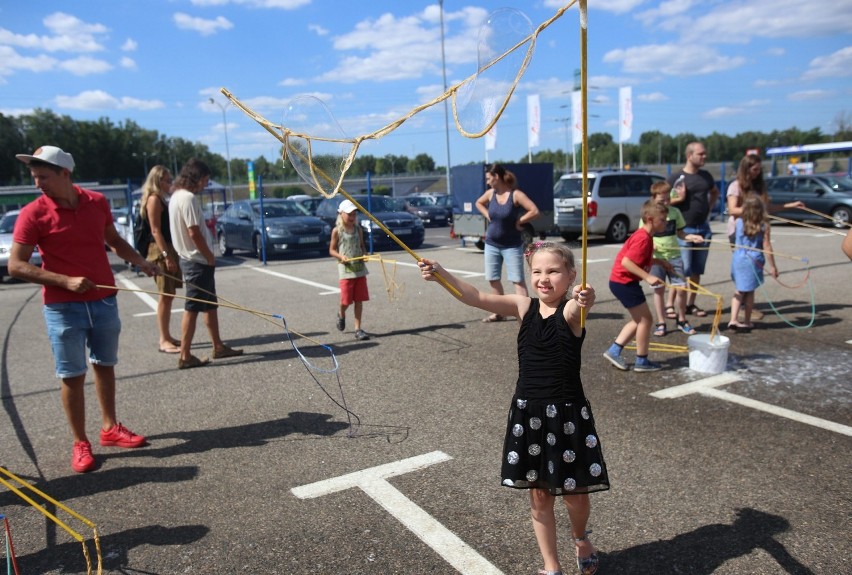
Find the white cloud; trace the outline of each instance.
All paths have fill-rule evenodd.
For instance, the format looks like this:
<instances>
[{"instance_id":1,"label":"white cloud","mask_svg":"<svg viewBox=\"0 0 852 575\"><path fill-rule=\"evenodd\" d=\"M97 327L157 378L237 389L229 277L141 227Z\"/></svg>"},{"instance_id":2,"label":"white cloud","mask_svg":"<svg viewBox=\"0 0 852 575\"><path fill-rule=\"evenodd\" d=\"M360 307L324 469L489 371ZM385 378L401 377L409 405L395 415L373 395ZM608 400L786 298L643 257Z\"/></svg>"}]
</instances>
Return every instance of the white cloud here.
<instances>
[{"instance_id":1,"label":"white cloud","mask_svg":"<svg viewBox=\"0 0 852 575\"><path fill-rule=\"evenodd\" d=\"M810 67L804 74L803 78L809 80L821 78L835 78L846 77L852 75L852 45L825 56L814 58L810 63Z\"/></svg>"},{"instance_id":2,"label":"white cloud","mask_svg":"<svg viewBox=\"0 0 852 575\"><path fill-rule=\"evenodd\" d=\"M660 73L670 76L687 76L702 75L734 69L743 65L747 60L741 56L730 57L721 55L712 48L695 46L684 46L673 44L663 45L649 45L613 50L605 54L603 60L610 63L621 62L624 72L636 74L655 74ZM700 50L701 58L695 57Z\"/></svg>"},{"instance_id":3,"label":"white cloud","mask_svg":"<svg viewBox=\"0 0 852 575\"><path fill-rule=\"evenodd\" d=\"M87 56L80 57L63 61L57 67L78 76L85 76L93 74L101 74L110 70L114 67L106 61L92 58Z\"/></svg>"},{"instance_id":4,"label":"white cloud","mask_svg":"<svg viewBox=\"0 0 852 575\"><path fill-rule=\"evenodd\" d=\"M124 109L149 110L164 108L165 104L159 100L142 100L130 97L117 98L101 90L83 91L76 96L68 96L58 95L55 99L57 107L66 109L83 110L120 110Z\"/></svg>"},{"instance_id":5,"label":"white cloud","mask_svg":"<svg viewBox=\"0 0 852 575\"><path fill-rule=\"evenodd\" d=\"M59 35L94 34L106 34L109 30L107 27L100 24L88 24L79 19L74 16L60 12L56 12L46 17L43 21L44 25L50 30Z\"/></svg>"},{"instance_id":6,"label":"white cloud","mask_svg":"<svg viewBox=\"0 0 852 575\"><path fill-rule=\"evenodd\" d=\"M49 56L43 55L32 57L26 57L21 55L12 47L0 45L0 77L10 75L19 70L24 70L37 73L51 70L56 68L58 60Z\"/></svg>"},{"instance_id":7,"label":"white cloud","mask_svg":"<svg viewBox=\"0 0 852 575\"><path fill-rule=\"evenodd\" d=\"M668 96L661 92L652 92L654 93L640 94L637 95L637 100L641 102L661 102L669 100Z\"/></svg>"},{"instance_id":8,"label":"white cloud","mask_svg":"<svg viewBox=\"0 0 852 575\"><path fill-rule=\"evenodd\" d=\"M241 5L255 8L280 9L291 10L311 3L311 0L191 0L191 4L204 7L211 6L223 6L229 4Z\"/></svg>"},{"instance_id":9,"label":"white cloud","mask_svg":"<svg viewBox=\"0 0 852 575\"><path fill-rule=\"evenodd\" d=\"M278 83L278 85L288 87L292 87L304 85L306 82L305 80L294 78L285 78Z\"/></svg>"},{"instance_id":10,"label":"white cloud","mask_svg":"<svg viewBox=\"0 0 852 575\"><path fill-rule=\"evenodd\" d=\"M228 20L221 16L211 20L192 16L179 12L173 15L173 19L177 27L181 29L196 31L205 36L214 34L220 31L233 28L233 24Z\"/></svg>"},{"instance_id":11,"label":"white cloud","mask_svg":"<svg viewBox=\"0 0 852 575\"><path fill-rule=\"evenodd\" d=\"M793 101L808 101L826 99L836 95L835 91L818 89L814 89L812 90L807 90L795 92L788 95L788 100Z\"/></svg>"},{"instance_id":12,"label":"white cloud","mask_svg":"<svg viewBox=\"0 0 852 575\"><path fill-rule=\"evenodd\" d=\"M127 57L122 57L120 61L121 67L127 69L137 69L137 65L135 61L131 58Z\"/></svg>"},{"instance_id":13,"label":"white cloud","mask_svg":"<svg viewBox=\"0 0 852 575\"><path fill-rule=\"evenodd\" d=\"M121 47L121 51L131 52L136 51L138 47L138 43L134 40L130 38L128 38Z\"/></svg>"},{"instance_id":14,"label":"white cloud","mask_svg":"<svg viewBox=\"0 0 852 575\"><path fill-rule=\"evenodd\" d=\"M329 34L329 30L320 25L314 24L309 24L308 29L314 33L319 36L325 36Z\"/></svg>"},{"instance_id":15,"label":"white cloud","mask_svg":"<svg viewBox=\"0 0 852 575\"><path fill-rule=\"evenodd\" d=\"M629 12L646 2L648 0L607 0L603 2L591 2L588 7L592 8L599 9L618 14ZM544 0L544 6L552 8L559 9L567 3L565 0Z\"/></svg>"},{"instance_id":16,"label":"white cloud","mask_svg":"<svg viewBox=\"0 0 852 575\"><path fill-rule=\"evenodd\" d=\"M764 107L772 103L768 100L757 99L730 106L725 106L714 108L703 113L701 117L705 119L716 119L740 115L749 113L753 113L754 109Z\"/></svg>"}]
</instances>

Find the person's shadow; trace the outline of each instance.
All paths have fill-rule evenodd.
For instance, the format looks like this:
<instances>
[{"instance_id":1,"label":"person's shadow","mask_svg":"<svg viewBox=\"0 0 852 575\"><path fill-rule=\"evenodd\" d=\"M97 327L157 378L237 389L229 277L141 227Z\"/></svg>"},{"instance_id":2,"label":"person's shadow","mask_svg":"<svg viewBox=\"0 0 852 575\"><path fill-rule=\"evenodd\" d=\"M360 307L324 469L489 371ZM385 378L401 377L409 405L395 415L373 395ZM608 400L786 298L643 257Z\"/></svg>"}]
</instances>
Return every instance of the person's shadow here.
<instances>
[{"instance_id":1,"label":"person's shadow","mask_svg":"<svg viewBox=\"0 0 852 575\"><path fill-rule=\"evenodd\" d=\"M601 566L609 573L621 573L633 575L668 573L699 575L710 575L726 561L752 553L755 549L761 549L770 554L784 571L792 575L813 575L812 571L793 556L773 537L790 529L790 524L785 518L749 508L736 510L738 517L732 525L715 524L705 526L673 538L640 545L611 553L600 552Z\"/></svg>"},{"instance_id":2,"label":"person's shadow","mask_svg":"<svg viewBox=\"0 0 852 575\"><path fill-rule=\"evenodd\" d=\"M103 572L112 572L127 573L130 566L129 551L135 547L144 546L189 545L198 541L208 534L211 529L201 525L187 525L172 527L152 525L99 537ZM70 541L35 552L17 557L17 565L21 573L43 573L48 571L65 574L86 572L86 559L79 541ZM85 541L93 573L98 573L98 564L97 553L94 541L90 537ZM174 573L177 566L173 566L158 573ZM154 575L154 572L130 570L135 573L146 573Z\"/></svg>"}]
</instances>

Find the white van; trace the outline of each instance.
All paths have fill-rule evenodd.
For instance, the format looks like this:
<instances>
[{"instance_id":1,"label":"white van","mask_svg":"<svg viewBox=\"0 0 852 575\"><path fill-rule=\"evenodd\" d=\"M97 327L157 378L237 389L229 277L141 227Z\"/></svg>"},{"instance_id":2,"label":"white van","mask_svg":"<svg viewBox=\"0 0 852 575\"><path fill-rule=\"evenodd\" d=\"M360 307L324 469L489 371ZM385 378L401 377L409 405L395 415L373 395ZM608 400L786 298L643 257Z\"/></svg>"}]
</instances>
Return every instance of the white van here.
<instances>
[{"instance_id":1,"label":"white van","mask_svg":"<svg viewBox=\"0 0 852 575\"><path fill-rule=\"evenodd\" d=\"M639 171L600 170L588 173L588 192L587 207L588 213L587 234L605 235L608 241L620 243L624 242L630 233L636 230L642 204L650 198L650 189L653 182L665 180L662 176L651 172ZM582 233L582 173L570 173L562 176L554 186L554 221L559 230L560 235L567 241L576 241Z\"/></svg>"}]
</instances>

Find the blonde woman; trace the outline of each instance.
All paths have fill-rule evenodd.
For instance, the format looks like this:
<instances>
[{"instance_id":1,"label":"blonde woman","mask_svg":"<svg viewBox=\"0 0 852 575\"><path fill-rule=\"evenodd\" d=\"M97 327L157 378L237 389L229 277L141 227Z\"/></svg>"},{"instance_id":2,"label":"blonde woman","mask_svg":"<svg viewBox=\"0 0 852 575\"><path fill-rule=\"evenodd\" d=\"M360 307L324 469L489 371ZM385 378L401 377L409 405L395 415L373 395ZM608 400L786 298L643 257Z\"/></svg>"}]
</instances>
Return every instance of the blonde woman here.
<instances>
[{"instance_id":1,"label":"blonde woman","mask_svg":"<svg viewBox=\"0 0 852 575\"><path fill-rule=\"evenodd\" d=\"M156 264L162 273L155 277L160 296L157 309L159 332L159 351L163 353L180 354L180 341L170 336L170 319L175 290L182 287L182 279L178 256L172 244L167 199L171 192L172 176L169 170L161 165L156 165L150 171L143 186L143 193L140 204L140 214L147 223L151 232L152 240L148 247L147 260Z\"/></svg>"}]
</instances>

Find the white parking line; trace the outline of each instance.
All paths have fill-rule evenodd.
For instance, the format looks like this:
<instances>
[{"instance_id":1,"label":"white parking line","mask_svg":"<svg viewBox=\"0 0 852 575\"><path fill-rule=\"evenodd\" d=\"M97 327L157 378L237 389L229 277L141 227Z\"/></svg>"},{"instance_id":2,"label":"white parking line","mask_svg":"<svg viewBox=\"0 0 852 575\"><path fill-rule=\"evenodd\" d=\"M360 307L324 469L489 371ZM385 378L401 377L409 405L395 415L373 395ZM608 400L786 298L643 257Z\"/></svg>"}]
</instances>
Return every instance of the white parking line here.
<instances>
[{"instance_id":1,"label":"white parking line","mask_svg":"<svg viewBox=\"0 0 852 575\"><path fill-rule=\"evenodd\" d=\"M653 397L661 399L670 399L687 396L694 393L727 401L802 423L845 435L852 436L852 427L776 406L728 392L717 388L730 383L741 381L740 377L732 373L724 373L714 376L657 391L649 394Z\"/></svg>"},{"instance_id":2,"label":"white parking line","mask_svg":"<svg viewBox=\"0 0 852 575\"><path fill-rule=\"evenodd\" d=\"M423 469L434 464L451 460L451 456L439 451L430 453L298 487L291 489L292 494L301 499L314 498L352 488L360 488L458 571L465 575L503 575L503 573L435 519L387 482L387 478Z\"/></svg>"},{"instance_id":3,"label":"white parking line","mask_svg":"<svg viewBox=\"0 0 852 575\"><path fill-rule=\"evenodd\" d=\"M335 286L330 286L309 280L285 274L260 267L251 267L250 269L263 273L298 283L300 283L325 290L319 294L322 295L327 295L340 293L339 287Z\"/></svg>"},{"instance_id":4,"label":"white parking line","mask_svg":"<svg viewBox=\"0 0 852 575\"><path fill-rule=\"evenodd\" d=\"M133 290L133 293L144 303L154 311L150 312L145 312L134 314L133 317L143 317L156 315L156 311L158 303L151 295L142 291L138 291L143 289L132 281L122 276L116 276L117 281L128 289ZM173 309L171 313L182 313L184 309L180 308L178 309Z\"/></svg>"}]
</instances>

